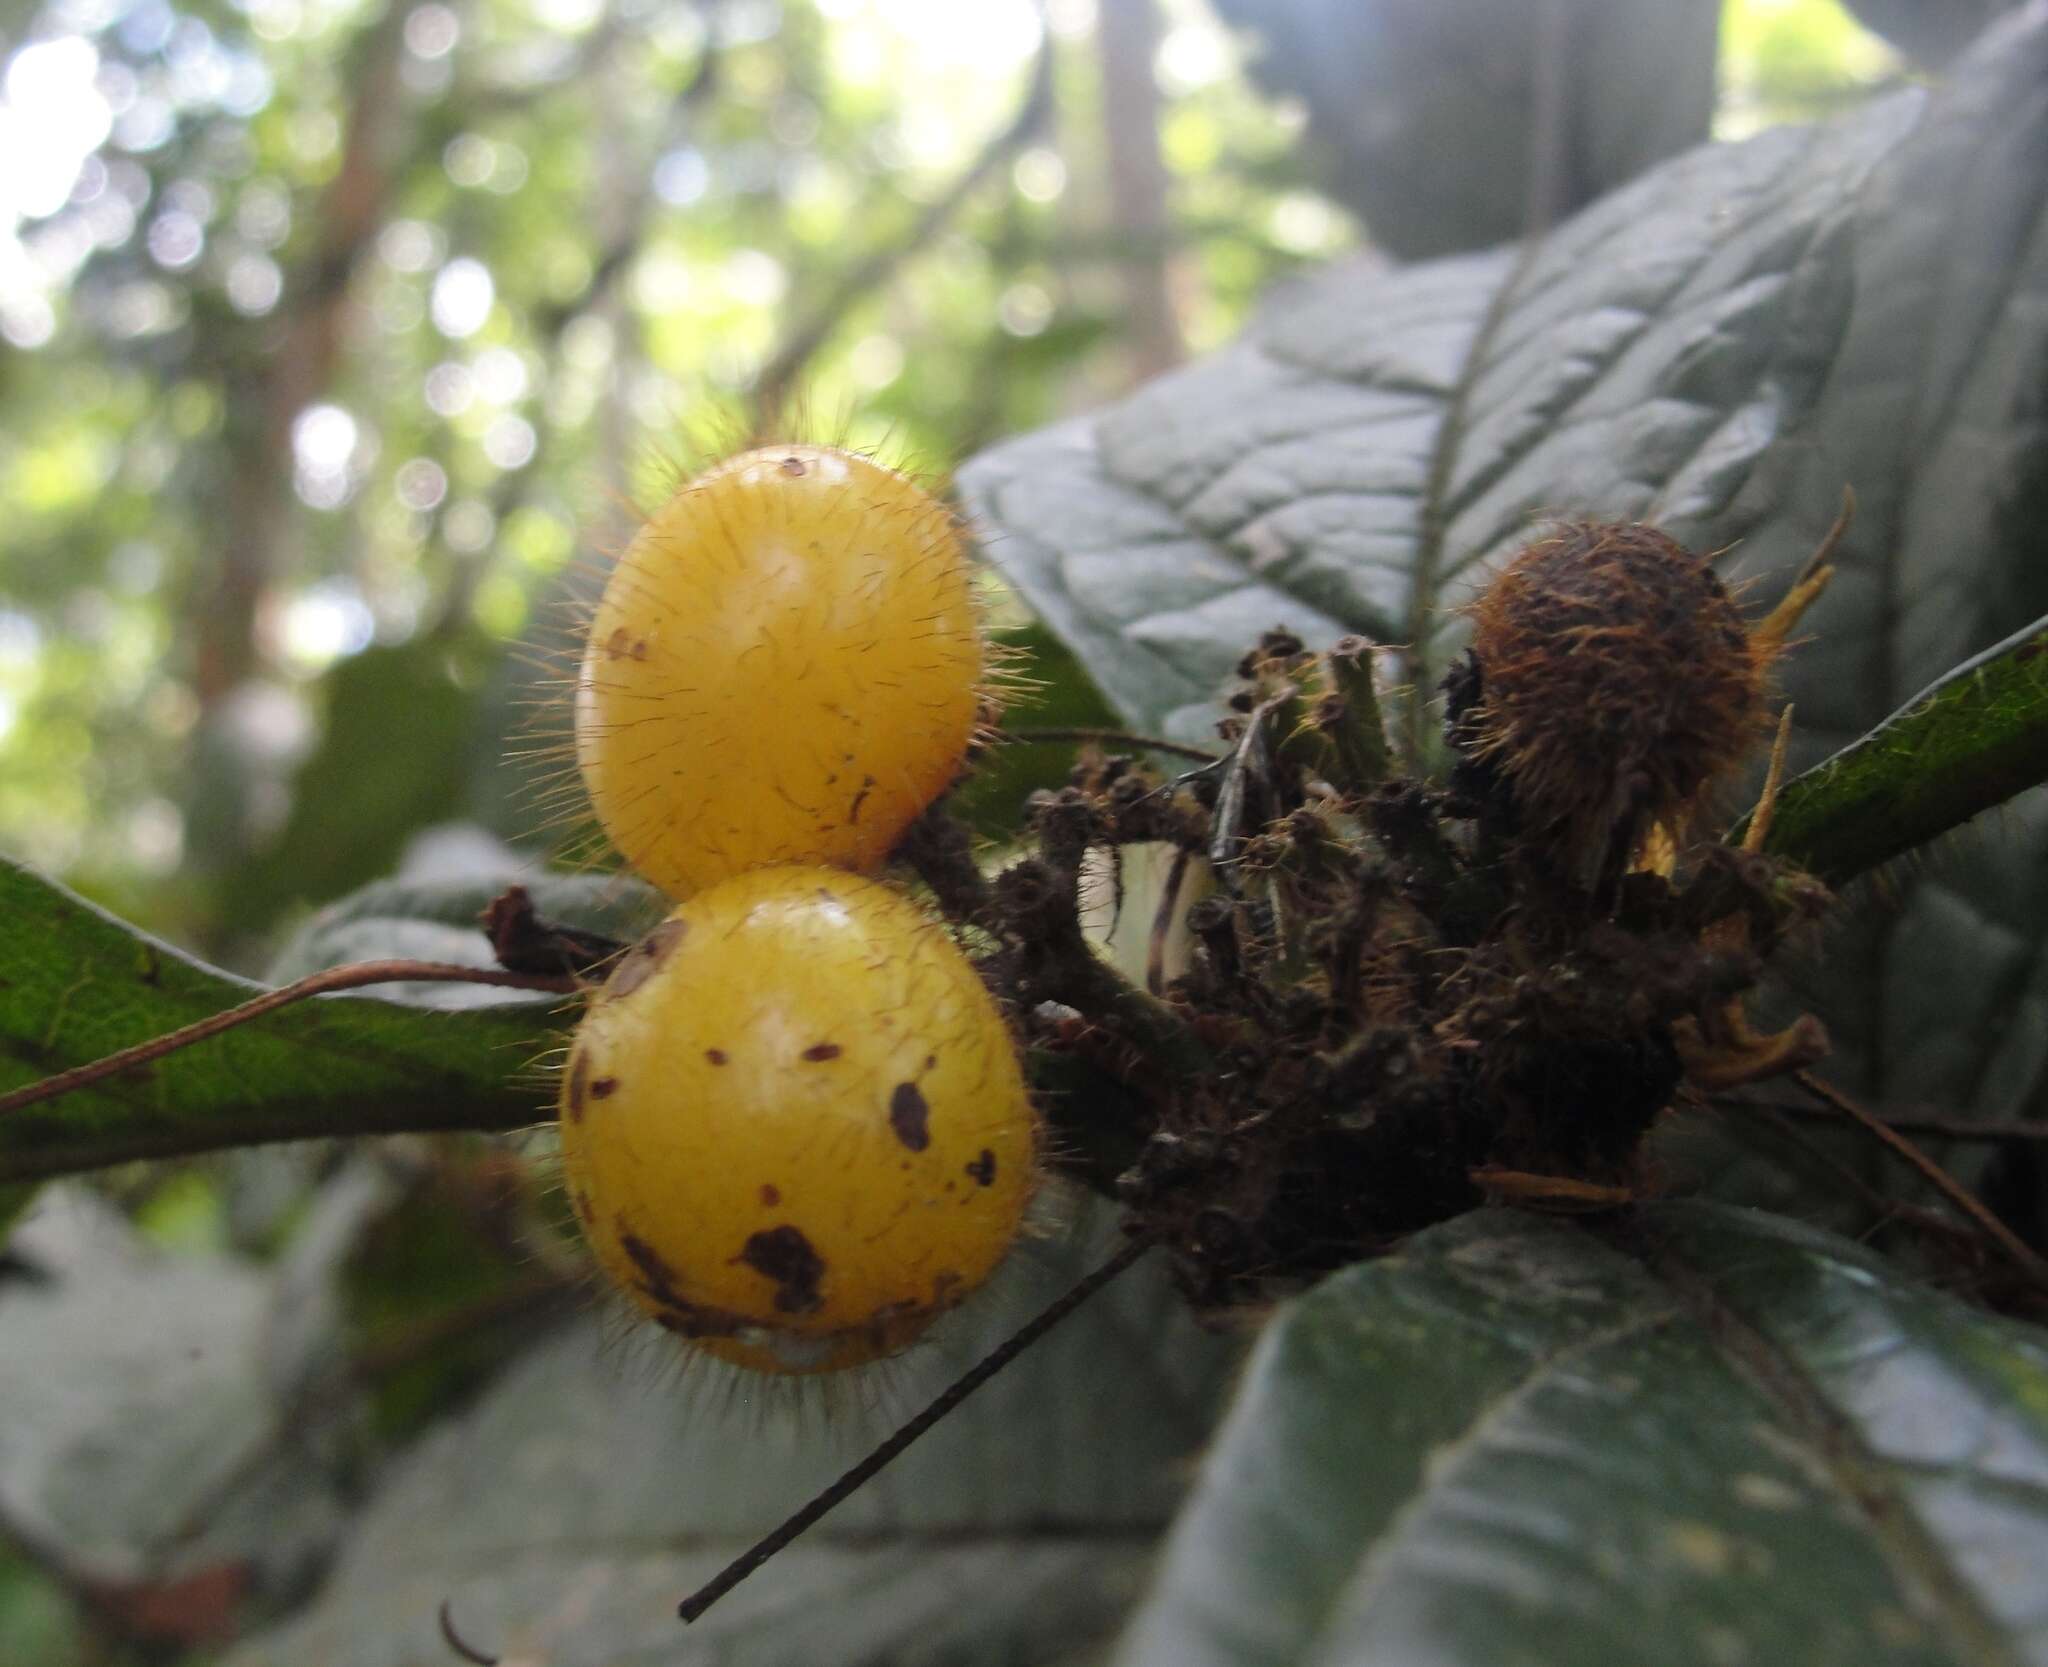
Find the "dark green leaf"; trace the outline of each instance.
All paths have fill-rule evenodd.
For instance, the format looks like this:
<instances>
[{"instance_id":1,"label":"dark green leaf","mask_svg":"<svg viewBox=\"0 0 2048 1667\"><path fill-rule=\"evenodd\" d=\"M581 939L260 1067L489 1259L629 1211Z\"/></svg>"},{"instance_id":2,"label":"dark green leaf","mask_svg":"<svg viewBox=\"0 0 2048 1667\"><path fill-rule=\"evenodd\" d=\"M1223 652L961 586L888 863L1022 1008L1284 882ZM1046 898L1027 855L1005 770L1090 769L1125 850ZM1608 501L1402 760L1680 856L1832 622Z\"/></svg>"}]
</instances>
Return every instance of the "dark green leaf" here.
<instances>
[{"instance_id":1,"label":"dark green leaf","mask_svg":"<svg viewBox=\"0 0 2048 1667\"><path fill-rule=\"evenodd\" d=\"M1668 1205L1612 1238L1535 1216L1486 1211L1417 1237L1396 1257L1336 1274L1270 1325L1121 1660L1128 1667L1267 1667L1427 1661L1442 1667L1611 1667L1611 1663L2010 1664L2048 1660L2048 1616L2038 1572L2048 1561L2048 1353L2036 1334L1923 1290L1853 1244L1748 1212Z\"/></svg>"},{"instance_id":2,"label":"dark green leaf","mask_svg":"<svg viewBox=\"0 0 2048 1667\"><path fill-rule=\"evenodd\" d=\"M514 1127L544 1114L550 1092L536 1063L561 1025L558 998L532 998L459 1012L436 1011L375 996L342 995L291 1006L102 1085L0 1115L0 1181L25 1180L125 1161L269 1141L410 1129ZM132 929L72 894L18 867L0 863L0 905L11 927L0 947L0 1089L10 1089L140 1043L249 999L263 988L218 971ZM476 933L479 965L488 952Z\"/></svg>"},{"instance_id":3,"label":"dark green leaf","mask_svg":"<svg viewBox=\"0 0 2048 1667\"><path fill-rule=\"evenodd\" d=\"M1785 785L1765 846L1836 885L1959 826L2048 778L2048 620L2040 621L1959 667L1854 744Z\"/></svg>"},{"instance_id":4,"label":"dark green leaf","mask_svg":"<svg viewBox=\"0 0 2048 1667\"><path fill-rule=\"evenodd\" d=\"M1285 622L1319 646L1348 631L1400 646L1396 679L1415 688L1405 739L1426 760L1436 743L1428 698L1463 637L1457 607L1546 512L1652 519L1695 548L1721 550L1767 604L1806 560L1853 483L1862 506L1839 556L1840 574L1782 673L1799 718L1792 761L1802 769L1844 746L1947 670L2048 610L2048 168L2048 16L2024 9L1961 63L1940 93L1903 92L1831 123L1688 153L1578 214L1525 259L1508 249L1388 272L1346 267L1307 281L1232 347L1104 412L995 449L964 471L964 495L994 534L988 550L1133 725L1193 739L1208 734L1229 669L1261 630ZM2048 796L2015 800L1996 848L1909 882L1897 911L1838 932L1818 1003L1851 1072L1888 1096L2011 1110L2048 1078L2041 944L2048 921Z\"/></svg>"},{"instance_id":5,"label":"dark green leaf","mask_svg":"<svg viewBox=\"0 0 2048 1667\"><path fill-rule=\"evenodd\" d=\"M1565 224L1526 265L1507 249L1385 273L1340 267L1309 281L1234 346L1097 417L998 448L963 472L965 495L994 532L988 553L1075 651L1129 721L1192 739L1206 732L1230 669L1260 631L1284 621L1320 645L1349 630L1409 648L1409 679L1427 695L1461 634L1450 610L1546 509L1655 519L1702 544L1755 528L1765 505L1737 499L1762 460L1817 396L1852 296L1845 236L1859 189L1920 115L1912 97L1888 101L1832 128L1788 130L1682 158Z\"/></svg>"}]
</instances>

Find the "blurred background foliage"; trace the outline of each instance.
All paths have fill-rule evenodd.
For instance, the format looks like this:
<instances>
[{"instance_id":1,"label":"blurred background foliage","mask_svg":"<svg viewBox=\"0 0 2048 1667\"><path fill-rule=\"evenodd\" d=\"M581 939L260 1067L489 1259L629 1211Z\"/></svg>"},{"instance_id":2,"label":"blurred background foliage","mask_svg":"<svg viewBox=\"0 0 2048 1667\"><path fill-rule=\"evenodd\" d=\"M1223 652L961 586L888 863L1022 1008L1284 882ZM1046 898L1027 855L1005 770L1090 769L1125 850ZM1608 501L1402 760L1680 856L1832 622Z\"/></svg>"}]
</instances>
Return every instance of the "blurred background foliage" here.
<instances>
[{"instance_id":1,"label":"blurred background foliage","mask_svg":"<svg viewBox=\"0 0 2048 1667\"><path fill-rule=\"evenodd\" d=\"M305 912L393 869L421 840L441 872L494 873L503 841L549 851L527 730L557 728L564 608L643 502L712 449L749 434L839 438L938 474L997 437L1087 410L1223 340L1290 274L1335 258L1391 261L1510 238L1698 140L1821 115L1937 65L2004 0L1481 0L383 0L9 0L0 6L0 848L212 959L256 971ZM308 1405L322 1425L360 1389L370 1424L332 1465L346 1478L474 1387L564 1301L558 1198L499 1146L426 1138L109 1171L89 1193L151 1250L265 1269L289 1296L317 1274L342 1291ZM226 1628L242 1588L84 1573L12 1515L0 1516L0 1654L12 1661L189 1661ZM992 607L1046 686L1017 723L1079 724L1107 714L1051 635L999 592ZM1066 755L1013 747L975 782L967 808L993 834ZM52 1283L33 1258L0 1253L0 1280ZM139 1337L129 1368L154 1379L162 1342ZM270 1577L272 1610L304 1594L297 1575ZM1539 148L1566 164L1532 178Z\"/></svg>"},{"instance_id":2,"label":"blurred background foliage","mask_svg":"<svg viewBox=\"0 0 2048 1667\"><path fill-rule=\"evenodd\" d=\"M1259 295L1294 269L1349 251L1387 258L1509 236L1526 194L1463 202L1411 155L1449 120L1468 149L1522 141L1473 127L1488 79L1417 5L1278 0L598 0L48 0L0 20L0 847L156 930L247 967L295 914L390 868L419 828L458 819L544 846L525 765L503 760L526 703L547 701L546 648L577 562L616 543L643 499L707 449L749 432L837 436L938 471L996 436L1090 406L1229 336ZM1553 210L1688 142L1823 112L1913 68L1833 0L1625 5L1641 18L1673 14L1647 59L1611 71L1665 118L1593 131ZM1047 723L1094 710L1053 654ZM1028 782L1028 760L980 808L996 825ZM1545 1L1608 40L1595 3ZM1517 28L1489 31L1518 59L1537 51ZM1529 101L1484 99L1526 124Z\"/></svg>"}]
</instances>

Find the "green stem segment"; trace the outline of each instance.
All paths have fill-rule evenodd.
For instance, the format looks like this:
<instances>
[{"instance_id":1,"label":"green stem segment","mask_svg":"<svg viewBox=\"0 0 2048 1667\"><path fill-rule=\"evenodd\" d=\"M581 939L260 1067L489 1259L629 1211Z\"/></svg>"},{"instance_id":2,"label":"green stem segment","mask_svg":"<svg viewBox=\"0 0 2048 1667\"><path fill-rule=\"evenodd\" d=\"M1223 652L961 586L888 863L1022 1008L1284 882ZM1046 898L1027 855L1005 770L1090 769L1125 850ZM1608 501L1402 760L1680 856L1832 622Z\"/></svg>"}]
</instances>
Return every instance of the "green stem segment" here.
<instances>
[{"instance_id":1,"label":"green stem segment","mask_svg":"<svg viewBox=\"0 0 2048 1667\"><path fill-rule=\"evenodd\" d=\"M1850 746L1785 785L1763 848L1837 886L1944 833L2048 779L2048 616L1952 670ZM1747 819L1727 836L1739 844Z\"/></svg>"}]
</instances>

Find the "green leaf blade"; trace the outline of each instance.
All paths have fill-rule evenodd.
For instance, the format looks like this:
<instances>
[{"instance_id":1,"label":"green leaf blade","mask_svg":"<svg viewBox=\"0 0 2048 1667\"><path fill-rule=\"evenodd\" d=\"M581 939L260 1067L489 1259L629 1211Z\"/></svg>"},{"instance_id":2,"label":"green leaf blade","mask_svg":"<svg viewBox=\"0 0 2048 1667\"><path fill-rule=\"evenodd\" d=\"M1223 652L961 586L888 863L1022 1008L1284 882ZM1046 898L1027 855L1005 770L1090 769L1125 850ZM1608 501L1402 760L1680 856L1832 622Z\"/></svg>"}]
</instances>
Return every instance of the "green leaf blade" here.
<instances>
[{"instance_id":1,"label":"green leaf blade","mask_svg":"<svg viewBox=\"0 0 2048 1667\"><path fill-rule=\"evenodd\" d=\"M117 1078L51 1101L0 1114L0 1182L25 1181L127 1161L308 1137L428 1129L505 1129L544 1116L550 1097L543 1071L533 1068L565 1022L556 997L440 1012L373 996L320 997L282 1010ZM28 870L0 862L0 902L13 928L0 948L0 1087L11 1089L141 1043L250 999L264 988L214 969L144 935ZM478 932L479 965L488 952Z\"/></svg>"},{"instance_id":2,"label":"green leaf blade","mask_svg":"<svg viewBox=\"0 0 2048 1667\"><path fill-rule=\"evenodd\" d=\"M2017 1663L2048 1658L2033 1576L2048 1556L2048 1498L2033 1481L2048 1435L2048 1362L2012 1328L1914 1288L1850 1245L1743 1213L1679 1205L1650 1211L1645 1257L1558 1221L1487 1211L1417 1237L1399 1256L1339 1273L1282 1313L1263 1339L1149 1601L1126 1640L1122 1667L1408 1662L1565 1667L1651 1659L1664 1663ZM1729 1344L1730 1331L1761 1340L1762 1359Z\"/></svg>"}]
</instances>

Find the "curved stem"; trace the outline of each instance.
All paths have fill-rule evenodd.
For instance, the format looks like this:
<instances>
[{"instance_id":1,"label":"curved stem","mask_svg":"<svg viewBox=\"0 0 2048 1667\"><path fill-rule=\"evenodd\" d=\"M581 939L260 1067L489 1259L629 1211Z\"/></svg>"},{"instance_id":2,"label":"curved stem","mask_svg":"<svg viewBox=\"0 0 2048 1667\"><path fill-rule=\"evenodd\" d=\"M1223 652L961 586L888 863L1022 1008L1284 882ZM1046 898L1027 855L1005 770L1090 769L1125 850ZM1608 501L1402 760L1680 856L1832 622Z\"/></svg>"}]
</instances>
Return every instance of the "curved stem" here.
<instances>
[{"instance_id":1,"label":"curved stem","mask_svg":"<svg viewBox=\"0 0 2048 1667\"><path fill-rule=\"evenodd\" d=\"M1866 1131L1916 1170L1945 1198L1997 1245L2010 1261L2036 1283L2048 1288L2048 1262L2018 1238L2008 1225L1909 1140L1809 1070L1797 1070L1791 1075L1807 1092Z\"/></svg>"},{"instance_id":2,"label":"curved stem","mask_svg":"<svg viewBox=\"0 0 2048 1667\"><path fill-rule=\"evenodd\" d=\"M582 985L570 977L519 973L436 962L389 959L326 969L166 1034L56 1074L0 1096L0 1115L65 1095L179 1051L279 1009L318 995L392 982L468 983L549 993L573 994Z\"/></svg>"}]
</instances>

